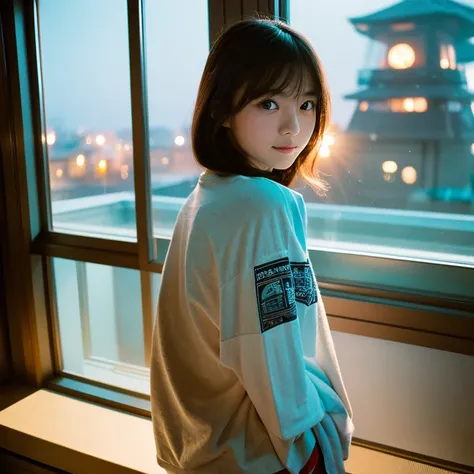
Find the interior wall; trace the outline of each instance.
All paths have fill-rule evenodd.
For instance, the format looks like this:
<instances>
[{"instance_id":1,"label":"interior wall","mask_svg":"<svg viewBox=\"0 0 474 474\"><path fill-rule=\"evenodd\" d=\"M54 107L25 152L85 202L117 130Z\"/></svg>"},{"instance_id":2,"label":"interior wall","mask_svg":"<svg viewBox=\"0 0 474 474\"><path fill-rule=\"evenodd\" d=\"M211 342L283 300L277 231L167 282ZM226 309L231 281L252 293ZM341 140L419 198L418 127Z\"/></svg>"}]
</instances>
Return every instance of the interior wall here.
<instances>
[{"instance_id":1,"label":"interior wall","mask_svg":"<svg viewBox=\"0 0 474 474\"><path fill-rule=\"evenodd\" d=\"M405 450L474 467L474 357L465 355L362 336L333 331L333 337L344 380L353 411L355 428L354 437Z\"/></svg>"}]
</instances>

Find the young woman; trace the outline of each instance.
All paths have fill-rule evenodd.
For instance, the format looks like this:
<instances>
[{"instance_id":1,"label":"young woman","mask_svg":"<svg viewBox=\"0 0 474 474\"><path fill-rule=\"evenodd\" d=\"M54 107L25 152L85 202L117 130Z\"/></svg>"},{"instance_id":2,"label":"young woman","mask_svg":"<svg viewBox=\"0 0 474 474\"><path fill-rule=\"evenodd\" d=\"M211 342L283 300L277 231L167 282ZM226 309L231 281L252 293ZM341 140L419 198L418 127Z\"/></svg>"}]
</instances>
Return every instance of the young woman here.
<instances>
[{"instance_id":1,"label":"young woman","mask_svg":"<svg viewBox=\"0 0 474 474\"><path fill-rule=\"evenodd\" d=\"M328 323L306 246L306 208L302 196L288 187L299 174L318 192L324 192L324 185L313 172L321 137L328 123L329 97L320 63L308 42L286 24L270 20L248 20L230 26L215 42L208 57L199 88L192 125L193 152L198 162L206 169L180 211L163 268L153 340L151 368L151 403L158 464L170 473L246 473L257 474L292 473L343 473L353 432L352 413L341 376Z\"/></svg>"}]
</instances>

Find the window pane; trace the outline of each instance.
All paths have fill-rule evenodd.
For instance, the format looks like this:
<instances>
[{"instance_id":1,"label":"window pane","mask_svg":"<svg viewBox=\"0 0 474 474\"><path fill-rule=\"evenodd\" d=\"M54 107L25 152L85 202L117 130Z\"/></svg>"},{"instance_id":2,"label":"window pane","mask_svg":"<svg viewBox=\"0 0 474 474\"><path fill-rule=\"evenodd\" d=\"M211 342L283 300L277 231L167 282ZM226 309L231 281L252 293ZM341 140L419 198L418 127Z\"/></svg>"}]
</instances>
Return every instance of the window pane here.
<instances>
[{"instance_id":1,"label":"window pane","mask_svg":"<svg viewBox=\"0 0 474 474\"><path fill-rule=\"evenodd\" d=\"M301 180L293 186L307 199L310 244L315 247L419 259L438 262L453 262L474 265L474 118L471 104L474 80L473 22L465 28L460 18L451 23L448 16L415 15L418 2L405 2L388 11L397 1L375 0L350 2L338 0L323 8L320 3L307 0L290 0L291 24L308 38L321 59L327 78L332 100L332 121L323 142L318 167L331 188L326 197L319 197ZM463 3L474 13L474 0ZM436 34L426 35L434 28Z\"/></svg>"},{"instance_id":2,"label":"window pane","mask_svg":"<svg viewBox=\"0 0 474 474\"><path fill-rule=\"evenodd\" d=\"M168 1L145 0L146 22L146 37L148 104L149 110L151 187L153 207L153 227L155 236L167 237L171 236L177 214L185 199L197 184L198 176L203 170L194 159L191 149L190 130L194 105L201 76L209 49L208 16L208 0L180 0Z\"/></svg>"},{"instance_id":3,"label":"window pane","mask_svg":"<svg viewBox=\"0 0 474 474\"><path fill-rule=\"evenodd\" d=\"M40 0L39 18L47 134L43 139L48 148L54 231L128 240L136 240L133 170L133 153L131 135L131 116L127 5L125 0Z\"/></svg>"},{"instance_id":4,"label":"window pane","mask_svg":"<svg viewBox=\"0 0 474 474\"><path fill-rule=\"evenodd\" d=\"M149 370L145 368L143 323L141 297L140 276L138 271L127 269L54 258L54 265L60 348L62 356L64 372L78 375L107 384L149 394Z\"/></svg>"}]
</instances>

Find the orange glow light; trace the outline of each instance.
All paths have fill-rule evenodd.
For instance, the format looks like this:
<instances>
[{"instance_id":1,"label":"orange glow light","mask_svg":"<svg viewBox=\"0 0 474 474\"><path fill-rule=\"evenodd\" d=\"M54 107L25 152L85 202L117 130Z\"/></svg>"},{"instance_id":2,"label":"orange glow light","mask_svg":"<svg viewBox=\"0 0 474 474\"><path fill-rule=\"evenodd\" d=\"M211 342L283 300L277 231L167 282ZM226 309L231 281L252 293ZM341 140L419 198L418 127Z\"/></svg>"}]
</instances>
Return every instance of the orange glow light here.
<instances>
[{"instance_id":1,"label":"orange glow light","mask_svg":"<svg viewBox=\"0 0 474 474\"><path fill-rule=\"evenodd\" d=\"M388 62L391 67L395 69L406 69L411 67L415 62L415 51L409 44L405 43L398 43L391 48L388 53Z\"/></svg>"}]
</instances>

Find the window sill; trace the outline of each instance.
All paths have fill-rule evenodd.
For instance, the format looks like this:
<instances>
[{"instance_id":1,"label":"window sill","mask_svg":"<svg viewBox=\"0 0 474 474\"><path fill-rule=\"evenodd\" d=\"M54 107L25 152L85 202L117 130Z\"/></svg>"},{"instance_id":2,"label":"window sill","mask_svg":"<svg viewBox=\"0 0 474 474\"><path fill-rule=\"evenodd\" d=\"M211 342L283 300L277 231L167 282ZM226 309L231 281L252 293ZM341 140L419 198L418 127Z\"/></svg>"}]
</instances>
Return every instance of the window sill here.
<instances>
[{"instance_id":1,"label":"window sill","mask_svg":"<svg viewBox=\"0 0 474 474\"><path fill-rule=\"evenodd\" d=\"M41 464L72 473L131 474L167 474L156 462L151 419L129 414L94 403L83 401L45 389L38 390L17 385L0 387L0 448ZM351 449L351 457L344 463L347 473L383 474L416 474L422 471L428 474L438 474L456 472L471 472L471 468L428 458L423 459L415 453L396 453L393 448L376 446L374 451L366 442L354 440ZM448 464L452 464L453 470L448 470Z\"/></svg>"},{"instance_id":2,"label":"window sill","mask_svg":"<svg viewBox=\"0 0 474 474\"><path fill-rule=\"evenodd\" d=\"M103 474L149 473L167 474L156 462L154 440L151 420L69 397L46 389L39 389L0 412L0 447L17 454L68 472L99 472ZM3 388L0 398L1 409L15 397L14 393L18 388Z\"/></svg>"}]
</instances>

